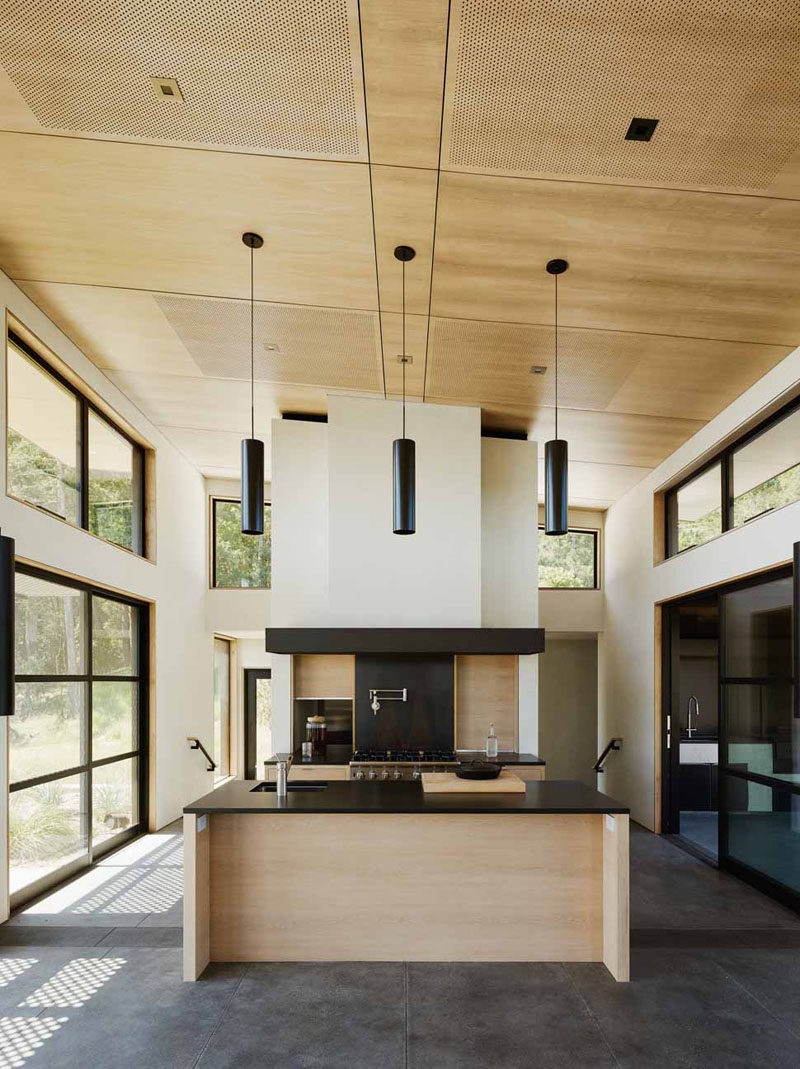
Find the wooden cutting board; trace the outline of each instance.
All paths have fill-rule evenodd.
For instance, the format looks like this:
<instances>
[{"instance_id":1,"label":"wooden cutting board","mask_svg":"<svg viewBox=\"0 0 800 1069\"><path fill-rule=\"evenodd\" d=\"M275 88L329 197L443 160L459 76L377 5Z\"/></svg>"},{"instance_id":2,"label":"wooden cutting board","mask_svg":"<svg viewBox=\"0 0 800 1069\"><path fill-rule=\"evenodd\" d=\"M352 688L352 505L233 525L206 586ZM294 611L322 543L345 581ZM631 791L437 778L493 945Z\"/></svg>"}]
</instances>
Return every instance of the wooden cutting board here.
<instances>
[{"instance_id":1,"label":"wooden cutting board","mask_svg":"<svg viewBox=\"0 0 800 1069\"><path fill-rule=\"evenodd\" d=\"M512 772L504 769L497 778L488 780L464 779L457 777L455 773L443 772L423 772L422 777L423 791L429 793L524 793L526 789L526 783Z\"/></svg>"}]
</instances>

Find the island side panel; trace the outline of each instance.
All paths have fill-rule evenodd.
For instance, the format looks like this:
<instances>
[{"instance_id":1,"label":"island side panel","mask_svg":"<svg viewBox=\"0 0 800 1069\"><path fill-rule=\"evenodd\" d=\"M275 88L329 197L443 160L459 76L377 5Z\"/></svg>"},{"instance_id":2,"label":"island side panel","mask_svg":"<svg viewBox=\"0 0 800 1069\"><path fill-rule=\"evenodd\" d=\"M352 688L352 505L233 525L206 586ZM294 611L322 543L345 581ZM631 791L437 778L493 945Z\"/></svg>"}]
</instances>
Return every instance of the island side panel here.
<instances>
[{"instance_id":1,"label":"island side panel","mask_svg":"<svg viewBox=\"0 0 800 1069\"><path fill-rule=\"evenodd\" d=\"M629 884L629 816L625 814L605 816L603 827L603 962L616 980L625 982L630 979Z\"/></svg>"},{"instance_id":2,"label":"island side panel","mask_svg":"<svg viewBox=\"0 0 800 1069\"><path fill-rule=\"evenodd\" d=\"M183 814L184 838L184 980L194 981L200 976L210 961L210 882L209 877L210 855L210 817L191 814Z\"/></svg>"},{"instance_id":3,"label":"island side panel","mask_svg":"<svg viewBox=\"0 0 800 1069\"><path fill-rule=\"evenodd\" d=\"M211 848L211 960L603 961L603 815L413 814L214 814Z\"/></svg>"}]
</instances>

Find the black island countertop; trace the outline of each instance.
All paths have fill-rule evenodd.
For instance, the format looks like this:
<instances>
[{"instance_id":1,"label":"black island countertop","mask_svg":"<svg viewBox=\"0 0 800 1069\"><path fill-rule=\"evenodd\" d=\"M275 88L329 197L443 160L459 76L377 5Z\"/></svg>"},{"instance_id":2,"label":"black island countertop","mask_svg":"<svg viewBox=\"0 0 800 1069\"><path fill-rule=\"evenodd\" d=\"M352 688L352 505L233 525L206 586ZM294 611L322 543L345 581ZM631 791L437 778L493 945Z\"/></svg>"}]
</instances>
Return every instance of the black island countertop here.
<instances>
[{"instance_id":1,"label":"black island countertop","mask_svg":"<svg viewBox=\"0 0 800 1069\"><path fill-rule=\"evenodd\" d=\"M518 766L543 766L547 763L535 754L506 751L499 752L497 758L487 758L484 751L456 751L457 758L462 761L481 760L499 764L505 767ZM293 765L303 766L326 765L347 765L353 760L353 752L351 747L339 744L331 744L326 747L325 754L316 756L309 762L302 759L301 750L296 750L293 754ZM277 755L273 755L265 764L274 765L277 759Z\"/></svg>"},{"instance_id":2,"label":"black island countertop","mask_svg":"<svg viewBox=\"0 0 800 1069\"><path fill-rule=\"evenodd\" d=\"M289 791L282 799L270 792L252 792L259 781L234 779L228 782L184 808L185 814L273 813L334 814L417 814L440 813L483 814L489 813L548 814L628 814L630 809L613 799L577 781L534 781L526 783L526 793L503 793L425 794L419 781L376 783L349 780L330 782L322 791Z\"/></svg>"}]
</instances>

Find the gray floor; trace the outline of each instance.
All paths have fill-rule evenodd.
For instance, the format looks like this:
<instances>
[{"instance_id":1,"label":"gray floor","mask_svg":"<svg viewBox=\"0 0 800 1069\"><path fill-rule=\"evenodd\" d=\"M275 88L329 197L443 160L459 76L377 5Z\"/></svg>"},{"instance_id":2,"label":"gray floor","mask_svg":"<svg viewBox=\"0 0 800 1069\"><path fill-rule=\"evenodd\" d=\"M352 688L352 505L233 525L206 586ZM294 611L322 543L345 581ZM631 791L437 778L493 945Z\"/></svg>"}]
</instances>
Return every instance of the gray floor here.
<instances>
[{"instance_id":1,"label":"gray floor","mask_svg":"<svg viewBox=\"0 0 800 1069\"><path fill-rule=\"evenodd\" d=\"M613 1066L645 1067L756 1066L768 1061L771 1068L800 1066L800 918L732 878L721 874L664 840L637 829L632 833L632 983L616 985L602 966L591 964L268 964L211 966L198 984L182 983L180 949L169 942L181 933L174 871L180 871L180 836L173 830L107 861L108 874L87 874L81 887L47 898L0 928L0 1069L19 1067L178 1069L221 1067L324 1067L332 1069L499 1069Z\"/></svg>"}]
</instances>

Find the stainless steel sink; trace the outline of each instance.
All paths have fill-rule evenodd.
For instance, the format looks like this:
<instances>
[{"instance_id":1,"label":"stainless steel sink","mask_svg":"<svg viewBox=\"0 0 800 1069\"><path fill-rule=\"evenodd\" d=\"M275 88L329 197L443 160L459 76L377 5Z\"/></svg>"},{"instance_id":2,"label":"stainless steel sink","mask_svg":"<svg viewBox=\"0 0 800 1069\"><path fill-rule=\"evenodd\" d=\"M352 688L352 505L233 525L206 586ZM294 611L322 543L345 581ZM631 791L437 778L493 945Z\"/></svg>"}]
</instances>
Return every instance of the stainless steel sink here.
<instances>
[{"instance_id":1,"label":"stainless steel sink","mask_svg":"<svg viewBox=\"0 0 800 1069\"><path fill-rule=\"evenodd\" d=\"M288 792L317 791L326 789L328 785L327 781L305 781L294 783L288 783L286 788ZM277 788L277 784L273 782L262 782L251 789L251 793L256 792L268 792L275 793Z\"/></svg>"}]
</instances>

